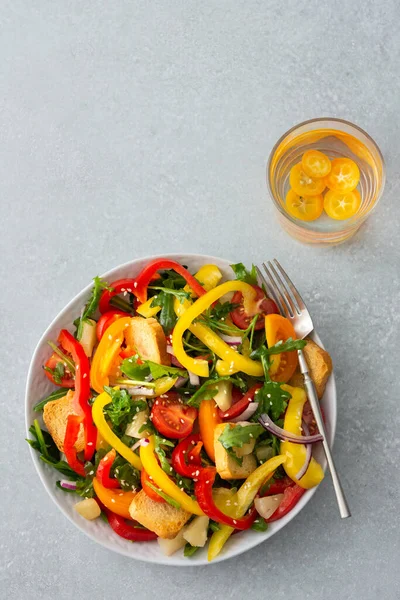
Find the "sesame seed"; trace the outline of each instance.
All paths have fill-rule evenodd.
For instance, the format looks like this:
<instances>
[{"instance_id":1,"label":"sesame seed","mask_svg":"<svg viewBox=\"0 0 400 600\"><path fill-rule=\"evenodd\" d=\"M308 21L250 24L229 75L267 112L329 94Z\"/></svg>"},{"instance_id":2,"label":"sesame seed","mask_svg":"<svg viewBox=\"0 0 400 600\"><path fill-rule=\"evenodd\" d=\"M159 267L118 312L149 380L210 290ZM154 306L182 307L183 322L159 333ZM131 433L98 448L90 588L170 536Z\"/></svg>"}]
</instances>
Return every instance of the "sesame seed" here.
<instances>
[{"instance_id":1,"label":"sesame seed","mask_svg":"<svg viewBox=\"0 0 400 600\"><path fill-rule=\"evenodd\" d=\"M87 444L88 446L92 446L93 444L93 442L88 442Z\"/></svg>"},{"instance_id":2,"label":"sesame seed","mask_svg":"<svg viewBox=\"0 0 400 600\"><path fill-rule=\"evenodd\" d=\"M207 481L204 483L209 484L209 480L205 480Z\"/></svg>"},{"instance_id":3,"label":"sesame seed","mask_svg":"<svg viewBox=\"0 0 400 600\"><path fill-rule=\"evenodd\" d=\"M197 476L201 473L200 472L198 469L195 473L196 477Z\"/></svg>"},{"instance_id":4,"label":"sesame seed","mask_svg":"<svg viewBox=\"0 0 400 600\"><path fill-rule=\"evenodd\" d=\"M238 506L238 503L236 502L234 502L234 506Z\"/></svg>"},{"instance_id":5,"label":"sesame seed","mask_svg":"<svg viewBox=\"0 0 400 600\"><path fill-rule=\"evenodd\" d=\"M109 341L110 340L112 340L112 336L110 333L108 336Z\"/></svg>"},{"instance_id":6,"label":"sesame seed","mask_svg":"<svg viewBox=\"0 0 400 600\"><path fill-rule=\"evenodd\" d=\"M185 422L186 421L182 418L181 417L180 421L183 425Z\"/></svg>"},{"instance_id":7,"label":"sesame seed","mask_svg":"<svg viewBox=\"0 0 400 600\"><path fill-rule=\"evenodd\" d=\"M236 526L237 522L234 518L233 522Z\"/></svg>"},{"instance_id":8,"label":"sesame seed","mask_svg":"<svg viewBox=\"0 0 400 600\"><path fill-rule=\"evenodd\" d=\"M113 498L112 497L111 502L115 503L117 501Z\"/></svg>"},{"instance_id":9,"label":"sesame seed","mask_svg":"<svg viewBox=\"0 0 400 600\"><path fill-rule=\"evenodd\" d=\"M190 455L189 460L193 460L194 458L195 457L191 456Z\"/></svg>"},{"instance_id":10,"label":"sesame seed","mask_svg":"<svg viewBox=\"0 0 400 600\"><path fill-rule=\"evenodd\" d=\"M126 288L129 293L132 293L132 289L130 288Z\"/></svg>"},{"instance_id":11,"label":"sesame seed","mask_svg":"<svg viewBox=\"0 0 400 600\"><path fill-rule=\"evenodd\" d=\"M124 296L126 296L128 292L125 290L123 293Z\"/></svg>"},{"instance_id":12,"label":"sesame seed","mask_svg":"<svg viewBox=\"0 0 400 600\"><path fill-rule=\"evenodd\" d=\"M86 378L87 377L87 373L84 373L83 376L83 378Z\"/></svg>"},{"instance_id":13,"label":"sesame seed","mask_svg":"<svg viewBox=\"0 0 400 600\"><path fill-rule=\"evenodd\" d=\"M79 368L79 364L76 365L76 370L80 369Z\"/></svg>"},{"instance_id":14,"label":"sesame seed","mask_svg":"<svg viewBox=\"0 0 400 600\"><path fill-rule=\"evenodd\" d=\"M137 285L138 285L136 281L135 281L133 285L135 289L136 287L137 289Z\"/></svg>"}]
</instances>

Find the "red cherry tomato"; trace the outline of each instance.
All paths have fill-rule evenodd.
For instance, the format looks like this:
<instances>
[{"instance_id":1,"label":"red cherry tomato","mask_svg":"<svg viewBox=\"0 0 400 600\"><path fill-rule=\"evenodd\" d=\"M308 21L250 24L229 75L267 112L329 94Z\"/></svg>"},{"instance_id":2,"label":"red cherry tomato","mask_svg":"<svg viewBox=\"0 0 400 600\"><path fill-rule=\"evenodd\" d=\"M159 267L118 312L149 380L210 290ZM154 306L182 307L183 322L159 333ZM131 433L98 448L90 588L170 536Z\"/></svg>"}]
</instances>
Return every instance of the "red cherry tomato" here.
<instances>
[{"instance_id":1,"label":"red cherry tomato","mask_svg":"<svg viewBox=\"0 0 400 600\"><path fill-rule=\"evenodd\" d=\"M170 392L162 397L157 398L154 403L151 412L151 419L154 426L163 436L174 439L178 439L186 437L192 432L194 422L197 416L197 409L186 405L181 400L179 394L174 392Z\"/></svg>"},{"instance_id":2,"label":"red cherry tomato","mask_svg":"<svg viewBox=\"0 0 400 600\"><path fill-rule=\"evenodd\" d=\"M157 487L155 483L144 469L141 469L141 482L142 488L146 495L154 501L161 503L165 503L165 500L151 488L148 484L149 483Z\"/></svg>"},{"instance_id":3,"label":"red cherry tomato","mask_svg":"<svg viewBox=\"0 0 400 600\"><path fill-rule=\"evenodd\" d=\"M283 490L283 496L282 500L277 509L267 521L272 522L277 520L281 518L291 511L305 492L306 490L295 484L292 485L288 486ZM267 495L274 495L269 492L268 491Z\"/></svg>"},{"instance_id":4,"label":"red cherry tomato","mask_svg":"<svg viewBox=\"0 0 400 600\"><path fill-rule=\"evenodd\" d=\"M307 401L304 406L303 411L302 418L307 426L309 430L309 434L312 435L319 433L319 432L314 416L310 403ZM323 420L325 423L325 416L321 407L320 408Z\"/></svg>"},{"instance_id":5,"label":"red cherry tomato","mask_svg":"<svg viewBox=\"0 0 400 600\"><path fill-rule=\"evenodd\" d=\"M127 316L127 313L117 310L111 310L104 313L99 319L96 326L96 333L98 341L100 341L104 333L109 326L115 321L122 316Z\"/></svg>"},{"instance_id":6,"label":"red cherry tomato","mask_svg":"<svg viewBox=\"0 0 400 600\"><path fill-rule=\"evenodd\" d=\"M264 316L268 314L279 313L278 308L273 300L267 297L262 289L256 285L253 286L257 293L256 299L253 307L250 313L246 313L243 306L243 294L239 291L234 294L232 298L232 304L238 304L240 305L231 312L230 315L234 324L241 329L246 329L249 325L253 317L259 313L259 317L256 323L255 328L256 330L260 330L264 328Z\"/></svg>"},{"instance_id":7,"label":"red cherry tomato","mask_svg":"<svg viewBox=\"0 0 400 600\"><path fill-rule=\"evenodd\" d=\"M72 375L68 369L64 364L62 359L59 355L54 352L47 361L44 365L45 371L44 369L45 374L52 383L59 386L69 388L74 388L75 384L75 381ZM64 367L64 375L59 382L56 382L52 373L46 369L54 371L58 363L62 363Z\"/></svg>"},{"instance_id":8,"label":"red cherry tomato","mask_svg":"<svg viewBox=\"0 0 400 600\"><path fill-rule=\"evenodd\" d=\"M250 403L254 398L255 392L262 387L261 383L252 387L246 394L242 396L242 394L238 388L234 387L232 391L233 399L233 403L231 407L226 411L218 410L219 415L222 420L228 421L237 417L247 408Z\"/></svg>"}]
</instances>

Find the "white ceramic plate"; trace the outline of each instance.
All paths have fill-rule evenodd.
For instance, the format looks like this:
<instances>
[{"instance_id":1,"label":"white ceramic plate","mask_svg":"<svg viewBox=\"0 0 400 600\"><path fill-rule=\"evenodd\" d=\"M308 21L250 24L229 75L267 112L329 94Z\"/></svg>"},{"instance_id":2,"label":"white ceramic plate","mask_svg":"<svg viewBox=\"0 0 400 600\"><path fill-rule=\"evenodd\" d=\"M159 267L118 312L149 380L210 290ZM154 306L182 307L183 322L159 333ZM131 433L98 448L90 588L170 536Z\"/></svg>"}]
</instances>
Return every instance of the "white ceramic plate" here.
<instances>
[{"instance_id":1,"label":"white ceramic plate","mask_svg":"<svg viewBox=\"0 0 400 600\"><path fill-rule=\"evenodd\" d=\"M198 551L192 558L184 558L182 550L170 557L164 556L160 551L157 542L139 543L132 543L117 536L106 523L99 519L95 521L88 521L79 516L73 508L79 498L73 494L68 494L58 489L54 483L62 477L59 473L39 460L37 452L30 447L32 459L43 485L57 506L72 523L96 542L113 551L132 558L153 563L179 566L208 565L206 548ZM26 390L26 426L27 430L39 413L34 413L32 407L41 399L50 393L55 388L43 374L42 366L51 352L46 340L55 340L61 328L71 329L72 322L78 316L89 295L92 285L90 284L73 299L68 304L52 322L41 338L34 352L29 371ZM243 532L231 537L221 554L211 564L222 561L242 553L266 540L276 533L298 514L315 492L316 488L306 492L292 511L280 520L271 524L265 534L251 531ZM218 265L226 279L232 279L232 271L229 266L230 262L222 259L203 255L186 255L172 254L168 257L188 266L192 273L196 272L202 264L212 263ZM333 443L336 424L336 391L334 377L330 377L322 403L326 419L329 441ZM104 275L106 281L111 282L124 277L134 277L153 257L147 257L129 262L110 271ZM325 466L325 461L321 449L317 449L316 457ZM314 339L320 344L318 336L314 334Z\"/></svg>"}]
</instances>

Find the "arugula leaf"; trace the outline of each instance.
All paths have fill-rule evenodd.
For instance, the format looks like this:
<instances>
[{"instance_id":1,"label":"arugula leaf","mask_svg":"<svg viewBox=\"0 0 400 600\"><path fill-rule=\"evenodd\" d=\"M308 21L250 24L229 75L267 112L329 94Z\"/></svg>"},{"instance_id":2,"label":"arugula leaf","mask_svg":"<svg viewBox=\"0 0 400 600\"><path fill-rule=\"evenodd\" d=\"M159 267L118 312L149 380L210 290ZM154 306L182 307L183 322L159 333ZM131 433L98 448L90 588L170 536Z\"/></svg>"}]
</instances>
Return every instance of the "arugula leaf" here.
<instances>
[{"instance_id":1,"label":"arugula leaf","mask_svg":"<svg viewBox=\"0 0 400 600\"><path fill-rule=\"evenodd\" d=\"M258 407L251 420L254 421L258 421L259 417L264 413L268 414L275 421L285 412L287 405L287 401L291 398L291 394L281 388L282 383L270 381L265 381L264 385L257 391L254 398L257 403L258 401Z\"/></svg>"},{"instance_id":2,"label":"arugula leaf","mask_svg":"<svg viewBox=\"0 0 400 600\"><path fill-rule=\"evenodd\" d=\"M134 491L140 489L140 472L123 458L122 456L117 456L113 463L111 470L111 475L115 477L119 481L121 488L126 491Z\"/></svg>"},{"instance_id":3,"label":"arugula leaf","mask_svg":"<svg viewBox=\"0 0 400 600\"><path fill-rule=\"evenodd\" d=\"M173 469L168 462L166 452L162 446L174 447L174 444L170 441L155 434L155 451L160 461L161 468L169 475L173 475Z\"/></svg>"},{"instance_id":4,"label":"arugula leaf","mask_svg":"<svg viewBox=\"0 0 400 600\"><path fill-rule=\"evenodd\" d=\"M94 283L89 300L85 306L81 316L73 322L77 329L75 335L76 339L80 340L82 335L83 323L93 316L98 307L98 306L102 291L105 289L111 290L108 284L97 275L93 280Z\"/></svg>"},{"instance_id":5,"label":"arugula leaf","mask_svg":"<svg viewBox=\"0 0 400 600\"><path fill-rule=\"evenodd\" d=\"M33 411L38 412L42 410L47 403L65 396L69 390L69 388L61 388L54 391L48 396L33 406Z\"/></svg>"},{"instance_id":6,"label":"arugula leaf","mask_svg":"<svg viewBox=\"0 0 400 600\"><path fill-rule=\"evenodd\" d=\"M145 484L149 487L162 498L169 504L173 507L179 509L181 506L178 502L169 496L165 493L159 488L158 488L150 482L148 480Z\"/></svg>"},{"instance_id":7,"label":"arugula leaf","mask_svg":"<svg viewBox=\"0 0 400 600\"><path fill-rule=\"evenodd\" d=\"M66 354L55 344L51 341L47 341L48 345L52 348L53 352L58 355L61 359L62 363L66 366L73 376L74 374L75 376L75 365L73 361L70 356Z\"/></svg>"},{"instance_id":8,"label":"arugula leaf","mask_svg":"<svg viewBox=\"0 0 400 600\"><path fill-rule=\"evenodd\" d=\"M221 381L231 381L235 385L241 389L241 391L247 391L247 385L243 378L237 375L233 377L226 376L213 378L206 380L191 397L187 402L187 405L192 406L199 408L200 404L202 400L208 400L213 399L218 392L218 388L214 385Z\"/></svg>"},{"instance_id":9,"label":"arugula leaf","mask_svg":"<svg viewBox=\"0 0 400 600\"><path fill-rule=\"evenodd\" d=\"M162 285L167 288L174 289L178 289L182 288L186 286L186 280L179 274L173 270L165 270L160 273L161 275Z\"/></svg>"},{"instance_id":10,"label":"arugula leaf","mask_svg":"<svg viewBox=\"0 0 400 600\"><path fill-rule=\"evenodd\" d=\"M191 293L182 289L178 289L166 288L158 286L149 286L148 289L157 291L161 292L155 296L153 302L151 306L153 307L157 306L161 306L160 299L160 295L162 294L165 296L171 296L177 298L182 304L185 300L189 300L192 298Z\"/></svg>"},{"instance_id":11,"label":"arugula leaf","mask_svg":"<svg viewBox=\"0 0 400 600\"><path fill-rule=\"evenodd\" d=\"M264 433L264 428L260 425L255 423L250 425L243 426L239 424L232 428L228 423L224 429L218 440L226 450L233 448L241 448L252 440Z\"/></svg>"},{"instance_id":12,"label":"arugula leaf","mask_svg":"<svg viewBox=\"0 0 400 600\"><path fill-rule=\"evenodd\" d=\"M133 356L124 360L121 365L121 371L131 379L139 381L145 381L151 376L155 380L165 376L177 377L180 376L187 376L187 372L185 369L181 369L174 367L162 365L149 360L144 361L143 364L138 364L136 359Z\"/></svg>"},{"instance_id":13,"label":"arugula leaf","mask_svg":"<svg viewBox=\"0 0 400 600\"><path fill-rule=\"evenodd\" d=\"M278 341L275 345L270 347L266 351L268 355L272 355L279 354L285 352L303 349L307 342L303 340L288 338L284 343L282 340Z\"/></svg>"},{"instance_id":14,"label":"arugula leaf","mask_svg":"<svg viewBox=\"0 0 400 600\"><path fill-rule=\"evenodd\" d=\"M146 409L148 404L143 400L133 400L125 389L114 389L108 386L104 386L104 390L110 395L110 403L105 406L104 410L112 424L116 428L121 428L125 429L126 425L132 420L136 413Z\"/></svg>"},{"instance_id":15,"label":"arugula leaf","mask_svg":"<svg viewBox=\"0 0 400 600\"><path fill-rule=\"evenodd\" d=\"M186 557L190 557L194 555L199 549L200 548L196 546L192 546L188 543L187 543L184 548L184 556Z\"/></svg>"},{"instance_id":16,"label":"arugula leaf","mask_svg":"<svg viewBox=\"0 0 400 600\"><path fill-rule=\"evenodd\" d=\"M50 367L45 366L43 367L45 371L49 372L52 376L54 380L55 383L60 385L62 384L62 380L65 374L65 369L64 365L61 361L56 363L55 369L51 369Z\"/></svg>"},{"instance_id":17,"label":"arugula leaf","mask_svg":"<svg viewBox=\"0 0 400 600\"><path fill-rule=\"evenodd\" d=\"M257 273L255 265L252 265L251 271L247 270L243 263L238 263L236 264L230 265L235 274L236 279L243 281L252 285L257 285L258 281L257 280Z\"/></svg>"},{"instance_id":18,"label":"arugula leaf","mask_svg":"<svg viewBox=\"0 0 400 600\"><path fill-rule=\"evenodd\" d=\"M252 530L259 532L263 532L267 531L268 527L268 524L263 517L259 516L253 523L251 527Z\"/></svg>"}]
</instances>

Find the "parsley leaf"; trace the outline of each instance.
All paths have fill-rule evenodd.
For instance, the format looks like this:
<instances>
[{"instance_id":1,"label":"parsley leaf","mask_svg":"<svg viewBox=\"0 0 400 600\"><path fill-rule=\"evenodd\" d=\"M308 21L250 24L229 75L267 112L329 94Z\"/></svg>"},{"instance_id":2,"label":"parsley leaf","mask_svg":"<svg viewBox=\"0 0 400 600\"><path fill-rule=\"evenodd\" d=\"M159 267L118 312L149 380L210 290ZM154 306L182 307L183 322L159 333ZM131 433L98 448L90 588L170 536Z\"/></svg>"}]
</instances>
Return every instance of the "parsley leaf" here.
<instances>
[{"instance_id":1,"label":"parsley leaf","mask_svg":"<svg viewBox=\"0 0 400 600\"><path fill-rule=\"evenodd\" d=\"M257 285L258 281L257 280L257 273L255 265L252 265L251 271L247 270L243 263L238 263L236 264L230 265L235 274L236 279L243 281L252 285Z\"/></svg>"},{"instance_id":2,"label":"parsley leaf","mask_svg":"<svg viewBox=\"0 0 400 600\"><path fill-rule=\"evenodd\" d=\"M226 425L218 440L226 450L234 447L237 448L242 448L244 444L246 444L263 434L265 430L261 425L254 423L254 424L243 426L239 424L233 427L229 424Z\"/></svg>"}]
</instances>

